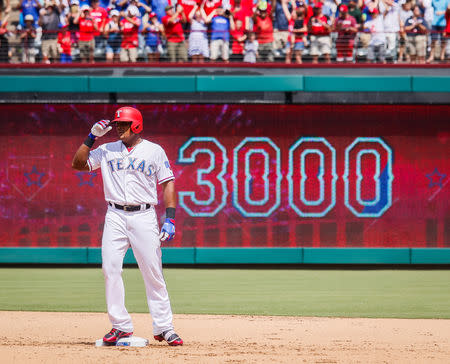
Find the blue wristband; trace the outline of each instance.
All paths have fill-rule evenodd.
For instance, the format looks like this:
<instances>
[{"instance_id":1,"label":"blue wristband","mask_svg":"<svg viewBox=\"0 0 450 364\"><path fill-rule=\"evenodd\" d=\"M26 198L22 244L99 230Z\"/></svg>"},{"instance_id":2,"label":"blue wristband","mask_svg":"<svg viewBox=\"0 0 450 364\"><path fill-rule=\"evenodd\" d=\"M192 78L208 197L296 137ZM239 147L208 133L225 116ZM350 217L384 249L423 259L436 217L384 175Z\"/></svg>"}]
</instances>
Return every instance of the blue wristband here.
<instances>
[{"instance_id":1,"label":"blue wristband","mask_svg":"<svg viewBox=\"0 0 450 364\"><path fill-rule=\"evenodd\" d=\"M85 140L83 144L84 144L90 148L92 148L93 145L96 139L96 138L91 132Z\"/></svg>"},{"instance_id":2,"label":"blue wristband","mask_svg":"<svg viewBox=\"0 0 450 364\"><path fill-rule=\"evenodd\" d=\"M166 218L173 219L175 219L175 215L176 209L171 207L167 207L169 208L166 208Z\"/></svg>"}]
</instances>

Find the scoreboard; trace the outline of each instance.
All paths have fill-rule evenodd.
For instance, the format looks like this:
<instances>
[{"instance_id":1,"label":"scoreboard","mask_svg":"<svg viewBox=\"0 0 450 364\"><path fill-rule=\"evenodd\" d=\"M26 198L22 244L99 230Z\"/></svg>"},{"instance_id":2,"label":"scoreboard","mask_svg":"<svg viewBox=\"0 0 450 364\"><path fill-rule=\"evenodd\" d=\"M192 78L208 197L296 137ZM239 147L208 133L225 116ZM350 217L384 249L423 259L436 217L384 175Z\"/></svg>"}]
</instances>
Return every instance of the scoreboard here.
<instances>
[{"instance_id":1,"label":"scoreboard","mask_svg":"<svg viewBox=\"0 0 450 364\"><path fill-rule=\"evenodd\" d=\"M166 150L175 175L178 195L177 234L171 246L318 247L450 247L449 163L450 151L450 107L445 105L301 105L247 104L137 104L144 117L143 137L159 144ZM96 120L111 117L118 105L100 104L0 105L4 119L0 127L2 156L0 178L0 246L100 246L105 209L100 171L78 172L71 169L72 156ZM117 140L114 129L95 144ZM163 205L156 208L162 219Z\"/></svg>"}]
</instances>

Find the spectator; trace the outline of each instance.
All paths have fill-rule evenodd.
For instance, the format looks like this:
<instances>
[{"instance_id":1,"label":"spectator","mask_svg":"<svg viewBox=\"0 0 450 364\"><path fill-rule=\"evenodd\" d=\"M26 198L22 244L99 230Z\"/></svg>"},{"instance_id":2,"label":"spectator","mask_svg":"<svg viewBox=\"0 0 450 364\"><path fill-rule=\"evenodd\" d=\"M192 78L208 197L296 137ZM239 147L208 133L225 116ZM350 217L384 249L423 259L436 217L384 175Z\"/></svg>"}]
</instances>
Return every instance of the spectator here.
<instances>
[{"instance_id":1,"label":"spectator","mask_svg":"<svg viewBox=\"0 0 450 364\"><path fill-rule=\"evenodd\" d=\"M257 7L254 13L253 18L254 28L256 35L258 43L258 54L262 57L267 61L272 62L274 61L273 34L273 26L272 19L268 15L267 6L267 2L260 2Z\"/></svg>"},{"instance_id":2,"label":"spectator","mask_svg":"<svg viewBox=\"0 0 450 364\"><path fill-rule=\"evenodd\" d=\"M207 17L209 17L212 12L222 5L222 0L204 0L202 4L202 6Z\"/></svg>"},{"instance_id":3,"label":"spectator","mask_svg":"<svg viewBox=\"0 0 450 364\"><path fill-rule=\"evenodd\" d=\"M322 14L322 5L321 1L314 4L313 11L313 16L309 19L308 24L308 29L309 31L311 44L310 45L310 54L313 59L312 63L318 63L318 59L320 55L323 55L327 63L330 63L331 43L331 37L330 35L331 27L329 24L329 18Z\"/></svg>"},{"instance_id":4,"label":"spectator","mask_svg":"<svg viewBox=\"0 0 450 364\"><path fill-rule=\"evenodd\" d=\"M136 62L137 60L138 49L139 43L138 38L139 28L141 24L140 17L139 19L140 14L139 10L135 5L130 5L126 12L122 12L122 16L123 18L120 23L120 27L122 32L122 39L120 55L120 60L123 62Z\"/></svg>"},{"instance_id":5,"label":"spectator","mask_svg":"<svg viewBox=\"0 0 450 364\"><path fill-rule=\"evenodd\" d=\"M190 21L189 19L193 19L195 16L195 12L192 16L192 18L190 18L191 12L192 12L194 8L199 8L199 1L197 0L178 0L178 4L180 4L183 8L184 12L186 15L189 21L185 22L188 26Z\"/></svg>"},{"instance_id":6,"label":"spectator","mask_svg":"<svg viewBox=\"0 0 450 364\"><path fill-rule=\"evenodd\" d=\"M66 16L70 9L69 4L70 4L70 0L54 0L55 2L55 6L57 7L59 16L60 26L62 27L66 25Z\"/></svg>"},{"instance_id":7,"label":"spectator","mask_svg":"<svg viewBox=\"0 0 450 364\"><path fill-rule=\"evenodd\" d=\"M305 18L307 10L306 6L303 2L299 2L297 7L292 13L290 17L289 23L290 37L286 47L286 54L285 63L291 63L292 53L294 52L295 59L297 64L302 64L302 53L305 48L307 42L306 37L307 30L307 26Z\"/></svg>"},{"instance_id":8,"label":"spectator","mask_svg":"<svg viewBox=\"0 0 450 364\"><path fill-rule=\"evenodd\" d=\"M112 6L111 1L111 0L100 0L99 6L104 9L107 10L114 7Z\"/></svg>"},{"instance_id":9,"label":"spectator","mask_svg":"<svg viewBox=\"0 0 450 364\"><path fill-rule=\"evenodd\" d=\"M68 26L68 31L70 32L73 44L77 44L78 42L79 24L75 23L75 19L78 19L80 14L79 1L77 0L72 0L70 4L70 8L66 16L66 23Z\"/></svg>"},{"instance_id":10,"label":"spectator","mask_svg":"<svg viewBox=\"0 0 450 364\"><path fill-rule=\"evenodd\" d=\"M120 14L118 10L114 9L110 13L110 19L105 26L104 30L105 38L107 39L106 54L106 62L120 62L120 55L122 38L120 21Z\"/></svg>"},{"instance_id":11,"label":"spectator","mask_svg":"<svg viewBox=\"0 0 450 364\"><path fill-rule=\"evenodd\" d=\"M21 10L21 15L20 13L21 18L20 23L20 27L23 28L25 27L25 22L24 18L28 15L32 15L35 22L34 26L37 27L38 25L39 16L39 12L41 8L41 3L37 0L22 0L21 4L15 9L20 10Z\"/></svg>"},{"instance_id":12,"label":"spectator","mask_svg":"<svg viewBox=\"0 0 450 364\"><path fill-rule=\"evenodd\" d=\"M256 34L253 32L249 32L245 43L244 50L244 62L251 63L256 63L256 61L259 56L258 52L259 46L258 42L256 39Z\"/></svg>"},{"instance_id":13,"label":"spectator","mask_svg":"<svg viewBox=\"0 0 450 364\"><path fill-rule=\"evenodd\" d=\"M152 12L149 15L149 22L144 26L143 31L146 35L145 39L146 43L146 51L149 62L158 62L160 56L161 42L162 44L161 38L164 33L164 29L161 23L159 22L156 14Z\"/></svg>"},{"instance_id":14,"label":"spectator","mask_svg":"<svg viewBox=\"0 0 450 364\"><path fill-rule=\"evenodd\" d=\"M432 5L434 12L432 23L431 44L431 49L429 57L427 60L427 63L433 62L435 57L436 44L439 40L440 44L440 60L444 62L445 58L446 38L444 33L446 25L445 14L447 10L449 4L449 0L432 0Z\"/></svg>"},{"instance_id":15,"label":"spectator","mask_svg":"<svg viewBox=\"0 0 450 364\"><path fill-rule=\"evenodd\" d=\"M386 40L386 48L387 56L391 58L396 62L397 56L397 38L400 31L400 5L393 0L381 0L379 3L379 12L383 15L384 29Z\"/></svg>"},{"instance_id":16,"label":"spectator","mask_svg":"<svg viewBox=\"0 0 450 364\"><path fill-rule=\"evenodd\" d=\"M291 14L293 10L293 7L289 0L273 0L272 4L272 8L274 13L274 48L275 52L285 50L288 41L289 31L289 21L291 18Z\"/></svg>"},{"instance_id":17,"label":"spectator","mask_svg":"<svg viewBox=\"0 0 450 364\"><path fill-rule=\"evenodd\" d=\"M2 12L6 13L4 14L6 15L4 16L9 15L10 11L11 11L10 0L1 0L0 3L0 17Z\"/></svg>"},{"instance_id":18,"label":"spectator","mask_svg":"<svg viewBox=\"0 0 450 364\"><path fill-rule=\"evenodd\" d=\"M168 0L149 0L151 1L151 5L152 11L156 14L159 21L162 22L162 18L166 15L166 11L165 9L169 4Z\"/></svg>"},{"instance_id":19,"label":"spectator","mask_svg":"<svg viewBox=\"0 0 450 364\"><path fill-rule=\"evenodd\" d=\"M376 8L378 9L378 0L365 0L360 6L358 2L358 5L361 10L362 14L362 23L360 27L359 40L359 44L362 49L368 50L370 41L371 40L371 36L370 32L363 31L364 29L364 23L372 19L371 11ZM349 13L350 15L350 8Z\"/></svg>"},{"instance_id":20,"label":"spectator","mask_svg":"<svg viewBox=\"0 0 450 364\"><path fill-rule=\"evenodd\" d=\"M7 26L8 24L9 14L7 14L3 15L0 11L0 63L9 63L9 48L8 31Z\"/></svg>"},{"instance_id":21,"label":"spectator","mask_svg":"<svg viewBox=\"0 0 450 364\"><path fill-rule=\"evenodd\" d=\"M174 11L174 7L171 5L166 6L166 15L162 19L167 40L167 49L170 62L187 62L187 48L185 43L185 39L182 26L181 24L187 22L186 16L182 7L178 5L176 11Z\"/></svg>"},{"instance_id":22,"label":"spectator","mask_svg":"<svg viewBox=\"0 0 450 364\"><path fill-rule=\"evenodd\" d=\"M405 21L405 31L407 35L407 49L412 62L425 63L427 42L427 29L426 22L423 18L421 8L417 4L413 9L413 15Z\"/></svg>"},{"instance_id":23,"label":"spectator","mask_svg":"<svg viewBox=\"0 0 450 364\"><path fill-rule=\"evenodd\" d=\"M238 1L240 2L240 6L247 17L248 19L248 25L250 29L250 24L252 20L251 18L252 18L254 11L254 0L235 0L235 5L237 8ZM246 25L247 27L247 25L244 21L244 25Z\"/></svg>"},{"instance_id":24,"label":"spectator","mask_svg":"<svg viewBox=\"0 0 450 364\"><path fill-rule=\"evenodd\" d=\"M410 18L413 14L411 9L412 5L412 0L402 0L398 3L401 5L400 14L400 23L399 44L399 48L398 61L401 62L403 61L404 57L407 62L409 62L409 57L408 53L405 53L406 45L406 33L404 28L405 26L406 20Z\"/></svg>"},{"instance_id":25,"label":"spectator","mask_svg":"<svg viewBox=\"0 0 450 364\"><path fill-rule=\"evenodd\" d=\"M119 13L122 11L126 11L126 10L129 5L129 0L112 0L112 6L111 8L119 11ZM80 0L82 1L84 0Z\"/></svg>"},{"instance_id":26,"label":"spectator","mask_svg":"<svg viewBox=\"0 0 450 364\"><path fill-rule=\"evenodd\" d=\"M136 6L139 9L141 21L143 21L145 15L148 13L148 14L152 12L152 10L151 6L147 5L146 0L139 0L141 1L135 0L129 0L129 4L132 5Z\"/></svg>"},{"instance_id":27,"label":"spectator","mask_svg":"<svg viewBox=\"0 0 450 364\"><path fill-rule=\"evenodd\" d=\"M357 25L358 32L355 38L355 43L357 43L359 47L367 48L370 39L370 35L362 32L364 20L363 19L363 15L361 9L358 5L357 0L349 0L347 4L348 9L348 13L349 15L354 17L356 21Z\"/></svg>"},{"instance_id":28,"label":"spectator","mask_svg":"<svg viewBox=\"0 0 450 364\"><path fill-rule=\"evenodd\" d=\"M445 13L446 27L444 33L445 38L448 39L450 36L450 1L449 3Z\"/></svg>"},{"instance_id":29,"label":"spectator","mask_svg":"<svg viewBox=\"0 0 450 364\"><path fill-rule=\"evenodd\" d=\"M60 62L63 63L72 63L72 41L70 33L68 30L68 26L66 24L61 30L58 35L58 47L60 55Z\"/></svg>"},{"instance_id":30,"label":"spectator","mask_svg":"<svg viewBox=\"0 0 450 364\"><path fill-rule=\"evenodd\" d=\"M144 24L150 23L149 22L148 14L153 10L146 4L146 0L140 0L142 1L134 0L129 0L129 6L134 6L138 8L139 14L138 16L141 23L138 34L138 55L139 53L143 54L146 53L146 45L145 36L143 33Z\"/></svg>"},{"instance_id":31,"label":"spectator","mask_svg":"<svg viewBox=\"0 0 450 364\"><path fill-rule=\"evenodd\" d=\"M348 14L348 7L345 5L340 5L339 10L339 16L335 19L334 26L334 31L338 32L338 36L336 40L336 44L337 56L336 60L340 62L344 61L351 62L353 61L353 53L355 37L358 30L358 27L356 21L352 16Z\"/></svg>"},{"instance_id":32,"label":"spectator","mask_svg":"<svg viewBox=\"0 0 450 364\"><path fill-rule=\"evenodd\" d=\"M57 40L58 32L60 23L59 19L59 15L56 10L56 6L51 2L47 2L44 9L40 10L41 15L39 19L39 24L42 28L43 32L42 39L42 61L45 63L50 63L50 58L54 61L56 61L58 57Z\"/></svg>"},{"instance_id":33,"label":"spectator","mask_svg":"<svg viewBox=\"0 0 450 364\"><path fill-rule=\"evenodd\" d=\"M250 17L252 13L251 8L250 10L243 7L242 4L241 0L235 0L234 5L234 6L231 11L235 22L236 28L238 19L242 22L244 31L248 31L250 28Z\"/></svg>"},{"instance_id":34,"label":"spectator","mask_svg":"<svg viewBox=\"0 0 450 364\"><path fill-rule=\"evenodd\" d=\"M432 6L432 0L416 0L416 5L419 5L423 10L424 16L424 20L426 21L428 29L432 28L431 27L434 15L434 10ZM428 42L429 44L429 40L428 38Z\"/></svg>"},{"instance_id":35,"label":"spectator","mask_svg":"<svg viewBox=\"0 0 450 364\"><path fill-rule=\"evenodd\" d=\"M354 17L358 25L358 30L361 29L362 29L363 19L362 13L360 7L358 7L356 0L349 0L347 7L348 7L348 14L353 17Z\"/></svg>"},{"instance_id":36,"label":"spectator","mask_svg":"<svg viewBox=\"0 0 450 364\"><path fill-rule=\"evenodd\" d=\"M90 9L89 5L82 5L80 15L74 19L74 23L79 25L80 32L79 33L79 48L81 60L82 63L94 63L94 52L95 44L94 35L97 28L97 24L90 15Z\"/></svg>"},{"instance_id":37,"label":"spectator","mask_svg":"<svg viewBox=\"0 0 450 364\"><path fill-rule=\"evenodd\" d=\"M368 21L372 19L372 11L375 7L376 8L379 10L379 0L364 0L364 4L361 8L363 13L364 21L364 22Z\"/></svg>"},{"instance_id":38,"label":"spectator","mask_svg":"<svg viewBox=\"0 0 450 364\"><path fill-rule=\"evenodd\" d=\"M223 61L227 63L229 62L229 46L230 30L235 30L234 21L230 11L228 10L225 11L221 5L208 15L207 21L210 20L211 24L210 26L211 30L210 57L212 61L218 60L219 54Z\"/></svg>"},{"instance_id":39,"label":"spectator","mask_svg":"<svg viewBox=\"0 0 450 364\"><path fill-rule=\"evenodd\" d=\"M234 57L236 60L243 61L244 47L245 41L247 38L245 31L245 27L243 21L240 19L235 19L235 29L230 32L231 35L233 39L232 48L232 54L236 57Z\"/></svg>"},{"instance_id":40,"label":"spectator","mask_svg":"<svg viewBox=\"0 0 450 364\"><path fill-rule=\"evenodd\" d=\"M100 6L99 0L91 0L91 8L90 15L93 19L97 26L97 30L94 31L95 49L100 53L104 53L106 46L106 39L103 34L104 30L104 26L105 26L108 19L108 14L106 10Z\"/></svg>"},{"instance_id":41,"label":"spectator","mask_svg":"<svg viewBox=\"0 0 450 364\"><path fill-rule=\"evenodd\" d=\"M189 44L189 48L188 53L194 63L202 63L204 60L204 58L209 58L209 50L207 32L207 17L203 9L195 5L189 14L189 17L191 25L188 44Z\"/></svg>"},{"instance_id":42,"label":"spectator","mask_svg":"<svg viewBox=\"0 0 450 364\"><path fill-rule=\"evenodd\" d=\"M35 63L35 59L36 51L35 44L36 34L35 21L33 15L29 14L25 16L25 25L24 29L20 32L20 38L22 45L22 63Z\"/></svg>"},{"instance_id":43,"label":"spectator","mask_svg":"<svg viewBox=\"0 0 450 364\"><path fill-rule=\"evenodd\" d=\"M381 63L386 63L385 58L385 54L386 38L384 30L384 23L382 17L381 17L377 8L372 8L371 13L371 20L366 21L364 25L364 29L371 34L371 38L369 44L368 61L375 62L379 59Z\"/></svg>"},{"instance_id":44,"label":"spectator","mask_svg":"<svg viewBox=\"0 0 450 364\"><path fill-rule=\"evenodd\" d=\"M321 3L323 4L322 11L322 13L330 19L330 24L334 24L335 16L338 12L338 7L339 3L347 5L348 1L349 0L340 1L340 2L336 0L325 0Z\"/></svg>"}]
</instances>

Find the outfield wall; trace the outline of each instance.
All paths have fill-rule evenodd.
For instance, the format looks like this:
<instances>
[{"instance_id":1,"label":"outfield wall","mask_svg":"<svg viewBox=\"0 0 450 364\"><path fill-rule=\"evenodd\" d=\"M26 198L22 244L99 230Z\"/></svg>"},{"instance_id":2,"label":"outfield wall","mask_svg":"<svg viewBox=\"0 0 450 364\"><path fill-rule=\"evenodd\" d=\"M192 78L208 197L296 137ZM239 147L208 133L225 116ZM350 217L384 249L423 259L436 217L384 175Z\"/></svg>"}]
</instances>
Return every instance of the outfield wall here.
<instances>
[{"instance_id":1,"label":"outfield wall","mask_svg":"<svg viewBox=\"0 0 450 364\"><path fill-rule=\"evenodd\" d=\"M431 264L450 265L450 248L444 248L195 248L162 248L162 258L163 264L171 265L236 264L355 264L426 265ZM0 248L0 264L70 264L97 265L101 264L101 248ZM137 264L131 248L124 257L124 264Z\"/></svg>"},{"instance_id":2,"label":"outfield wall","mask_svg":"<svg viewBox=\"0 0 450 364\"><path fill-rule=\"evenodd\" d=\"M184 76L139 76L117 77L88 76L0 76L0 92L42 92L99 93L111 92L130 93L153 93L170 92L174 93L221 92L333 92L450 92L450 76L420 76L412 75L390 76L359 76L347 75L343 76L315 75L308 76L298 75L238 75L223 76L219 75L208 76L204 75Z\"/></svg>"},{"instance_id":3,"label":"outfield wall","mask_svg":"<svg viewBox=\"0 0 450 364\"><path fill-rule=\"evenodd\" d=\"M301 71L279 74L280 70L272 70L272 74L258 74L259 70L246 69L242 70L233 69L234 73L225 74L231 70L219 70L185 69L165 71L144 69L129 71L126 76L116 76L124 70L103 71L109 75L105 76L97 70L88 70L94 75L88 75L81 70L55 69L52 75L40 75L48 71L25 70L19 71L10 70L5 76L5 70L0 70L0 103L19 103L24 102L53 103L57 102L80 103L149 103L251 103L306 104L326 103L333 104L390 104L448 104L448 94L450 90L450 72L445 69L411 69L385 70L384 74L378 70L362 72L363 68L347 70L347 74L336 74L336 70L326 68L321 72L311 72Z\"/></svg>"},{"instance_id":4,"label":"outfield wall","mask_svg":"<svg viewBox=\"0 0 450 364\"><path fill-rule=\"evenodd\" d=\"M1 103L0 150L5 159L0 161L0 249L0 263L98 263L105 209L100 172L75 172L70 167L71 157L94 121L111 116L117 107L118 95L150 101L162 94L173 98L170 103L138 103L145 120L144 137L163 145L172 164L178 191L177 236L163 252L166 264L294 263L405 264L448 264L450 243L449 174L449 76L402 75L397 76L303 75L214 75L110 77L102 76L0 76L0 99L4 101L11 95L23 95L27 103ZM285 94L280 103L226 103L239 95L257 95L261 92L266 95ZM394 99L393 104L339 104L339 96L349 94L377 98ZM447 101L439 104L394 104L400 94L409 96L431 94ZM201 97L206 94L221 95L221 103L179 103L176 95ZM334 96L333 103L295 104L295 100L314 93L318 102L327 92ZM54 94L81 98L83 103L39 103L42 98L59 98ZM107 103L87 103L100 93L107 93L111 100ZM163 219L164 210L160 205L156 212ZM112 131L103 141L115 140Z\"/></svg>"}]
</instances>

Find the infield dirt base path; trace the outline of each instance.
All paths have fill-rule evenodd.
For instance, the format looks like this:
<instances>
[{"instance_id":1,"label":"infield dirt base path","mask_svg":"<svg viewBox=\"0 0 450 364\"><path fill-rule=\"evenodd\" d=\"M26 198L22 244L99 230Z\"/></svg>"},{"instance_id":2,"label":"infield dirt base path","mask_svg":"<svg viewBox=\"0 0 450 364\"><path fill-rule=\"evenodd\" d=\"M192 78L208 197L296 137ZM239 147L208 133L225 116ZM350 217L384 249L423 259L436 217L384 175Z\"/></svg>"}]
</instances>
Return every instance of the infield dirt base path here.
<instances>
[{"instance_id":1,"label":"infield dirt base path","mask_svg":"<svg viewBox=\"0 0 450 364\"><path fill-rule=\"evenodd\" d=\"M186 343L181 347L171 347L153 340L150 315L144 314L132 314L136 335L150 339L149 347L141 348L95 347L93 343L111 329L106 313L12 312L2 311L0 315L2 330L0 336L0 362L5 363L121 363L307 363L450 363L450 320L368 319L281 317L190 315L175 315L174 321L177 331Z\"/></svg>"}]
</instances>

